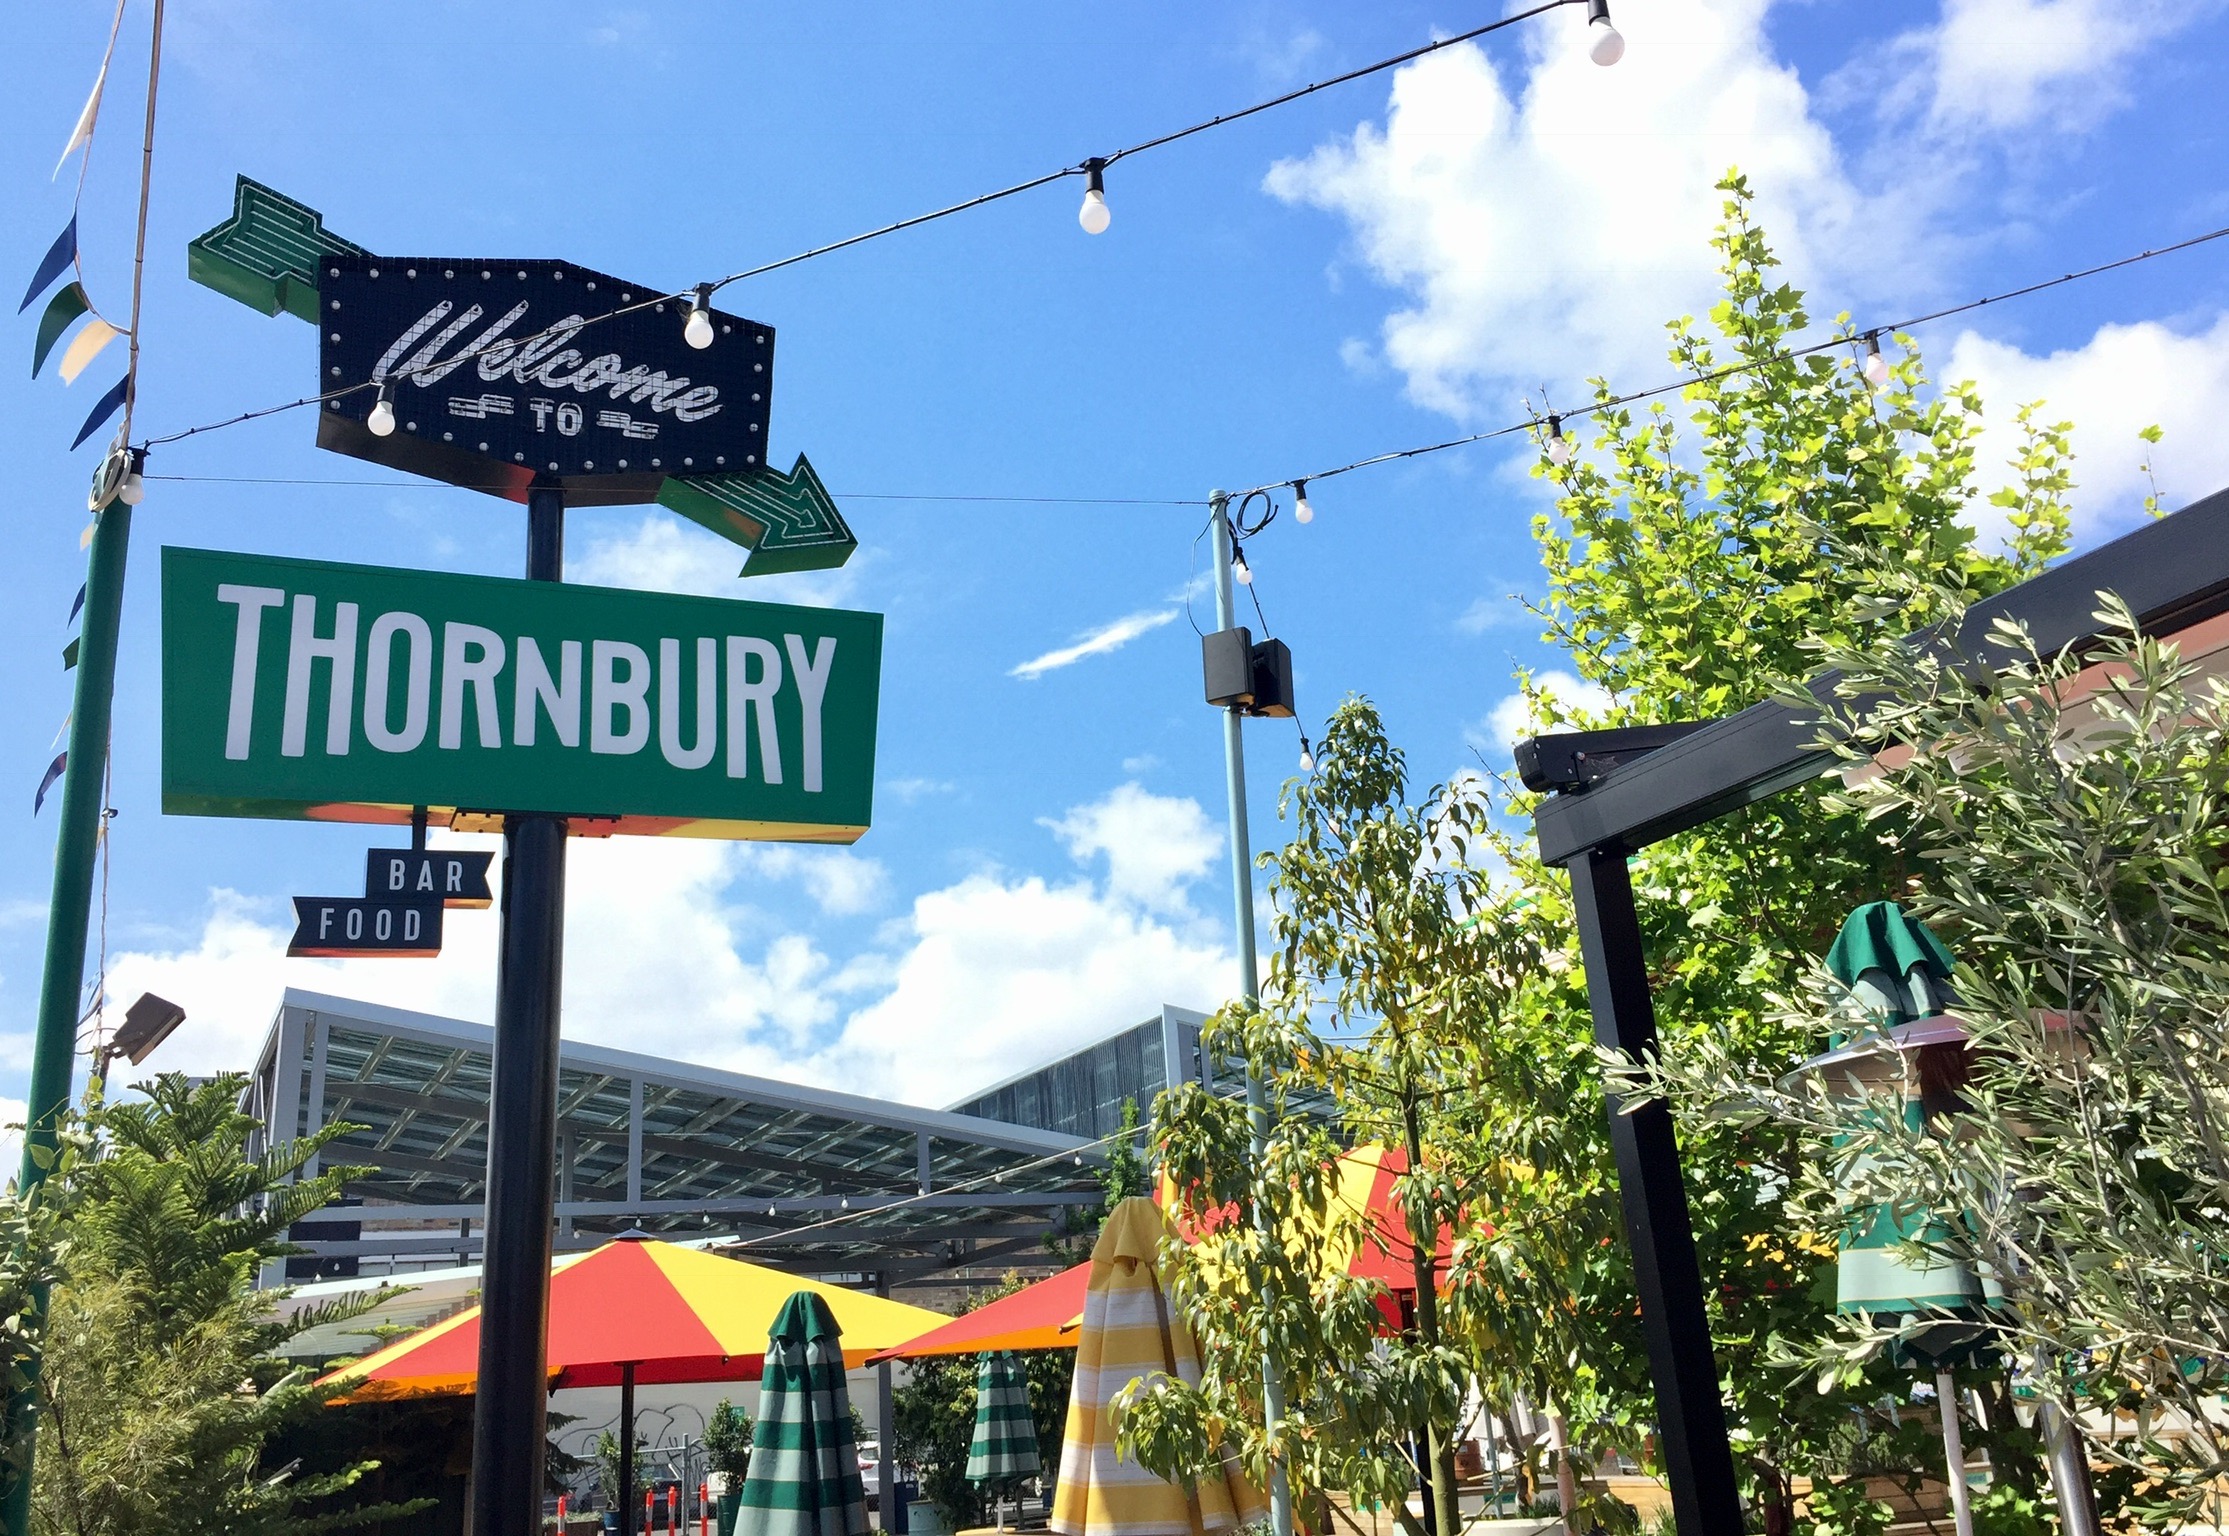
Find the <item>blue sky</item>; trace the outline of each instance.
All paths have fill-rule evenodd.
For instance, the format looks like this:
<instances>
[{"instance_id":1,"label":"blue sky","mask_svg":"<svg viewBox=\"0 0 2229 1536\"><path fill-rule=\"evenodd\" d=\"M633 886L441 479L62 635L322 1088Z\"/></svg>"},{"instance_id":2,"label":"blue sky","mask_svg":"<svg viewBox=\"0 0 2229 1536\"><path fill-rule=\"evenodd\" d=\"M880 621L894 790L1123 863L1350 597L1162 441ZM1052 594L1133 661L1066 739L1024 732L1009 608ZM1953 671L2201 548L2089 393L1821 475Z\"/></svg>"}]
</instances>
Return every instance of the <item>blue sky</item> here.
<instances>
[{"instance_id":1,"label":"blue sky","mask_svg":"<svg viewBox=\"0 0 2229 1536\"><path fill-rule=\"evenodd\" d=\"M772 456L809 452L863 541L845 572L737 584L733 549L652 507L572 514L567 569L581 580L872 608L888 615L876 826L853 850L621 841L574 845L567 1034L938 1103L1171 1002L1211 1008L1232 984L1217 721L1197 692L1201 497L1519 418L1527 391L1569 402L1596 373L1632 387L1664 378L1662 321L1709 304L1716 175L1739 163L1814 310L1872 324L2229 223L2217 87L2229 22L2215 0L1617 0L1629 54L1609 71L1587 64L1571 10L1122 164L1109 174L1110 232L1079 232L1074 181L728 289L722 304L781 329ZM314 335L187 282L183 245L223 216L242 171L322 210L333 230L380 251L560 258L676 288L1033 175L1490 19L1498 3L1426 4L295 7L225 0L171 8L152 210L140 431L161 433L298 396L313 386ZM287 962L288 896L347 891L367 838L353 829L160 814L155 557L165 543L510 575L521 567L520 509L320 452L296 412L163 450L137 518L119 685L106 945L115 1004L152 988L187 1005L190 1022L149 1066L245 1067L285 984L487 1018L496 918L459 912L439 962ZM1310 527L1283 518L1252 550L1264 611L1294 650L1304 716L1355 690L1376 698L1422 780L1507 760L1514 667L1557 668L1511 596L1539 586L1528 522L1543 503L1518 451L1491 444L1324 482ZM2142 495L2135 430L2161 421L2160 481L2172 505L2229 483L2229 267L2215 246L1930 329L1920 338L1938 371L1978 379L1995 417L2039 395L2077 422L2084 540L2125 528ZM70 698L60 664L94 448L65 448L117 359L105 356L74 386L0 373L12 488L0 814L0 1096L20 1095L35 1002L55 814L29 805ZM103 0L20 11L4 68L1 268L24 280L68 214L72 167L49 181L108 31ZM132 0L95 150L82 239L96 301L123 309L147 11ZM1257 845L1276 842L1275 787L1298 759L1291 723L1250 725ZM932 498L1137 498L1133 506Z\"/></svg>"}]
</instances>

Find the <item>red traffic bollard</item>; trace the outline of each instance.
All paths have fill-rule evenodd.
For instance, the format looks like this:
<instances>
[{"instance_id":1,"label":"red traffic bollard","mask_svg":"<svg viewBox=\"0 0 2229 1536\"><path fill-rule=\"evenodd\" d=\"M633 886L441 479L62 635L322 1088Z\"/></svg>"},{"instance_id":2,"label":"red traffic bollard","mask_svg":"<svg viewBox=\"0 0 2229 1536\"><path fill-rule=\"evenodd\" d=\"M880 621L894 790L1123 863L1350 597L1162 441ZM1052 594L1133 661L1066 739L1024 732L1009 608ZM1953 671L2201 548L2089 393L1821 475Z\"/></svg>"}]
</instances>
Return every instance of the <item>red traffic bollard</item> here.
<instances>
[{"instance_id":1,"label":"red traffic bollard","mask_svg":"<svg viewBox=\"0 0 2229 1536\"><path fill-rule=\"evenodd\" d=\"M700 1513L700 1536L711 1536L712 1508L708 1483L700 1483L698 1491L698 1502Z\"/></svg>"}]
</instances>

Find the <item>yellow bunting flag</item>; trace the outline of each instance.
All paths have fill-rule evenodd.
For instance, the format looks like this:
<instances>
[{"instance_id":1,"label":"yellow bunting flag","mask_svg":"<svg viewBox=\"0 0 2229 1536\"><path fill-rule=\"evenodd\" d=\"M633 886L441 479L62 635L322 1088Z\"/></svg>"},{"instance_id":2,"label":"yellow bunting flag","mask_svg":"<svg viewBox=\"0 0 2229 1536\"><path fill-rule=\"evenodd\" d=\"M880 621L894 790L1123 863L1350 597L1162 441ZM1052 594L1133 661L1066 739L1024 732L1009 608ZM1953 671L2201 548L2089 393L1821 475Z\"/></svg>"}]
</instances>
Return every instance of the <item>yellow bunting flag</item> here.
<instances>
[{"instance_id":1,"label":"yellow bunting flag","mask_svg":"<svg viewBox=\"0 0 2229 1536\"><path fill-rule=\"evenodd\" d=\"M108 343L124 332L95 315L66 348L58 370L65 383L72 383Z\"/></svg>"}]
</instances>

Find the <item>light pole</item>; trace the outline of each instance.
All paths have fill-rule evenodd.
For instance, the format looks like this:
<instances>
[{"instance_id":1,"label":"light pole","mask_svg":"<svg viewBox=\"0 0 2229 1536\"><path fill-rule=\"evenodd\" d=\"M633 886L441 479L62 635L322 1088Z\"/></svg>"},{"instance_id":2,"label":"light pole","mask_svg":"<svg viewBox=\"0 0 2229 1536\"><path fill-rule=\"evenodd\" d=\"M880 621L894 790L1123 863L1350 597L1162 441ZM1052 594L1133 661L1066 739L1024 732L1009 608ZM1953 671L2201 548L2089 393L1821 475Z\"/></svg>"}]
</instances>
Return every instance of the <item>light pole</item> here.
<instances>
[{"instance_id":1,"label":"light pole","mask_svg":"<svg viewBox=\"0 0 2229 1536\"><path fill-rule=\"evenodd\" d=\"M1242 735L1243 705L1234 702L1224 708L1224 746L1241 999L1250 1010L1258 1004L1259 993L1253 901L1252 862L1248 825ZM1236 626L1232 573L1234 550L1225 492L1213 490L1209 498L1214 556L1217 630L1226 632ZM1252 1155L1258 1165L1265 1152L1269 1128L1266 1092L1249 1054L1245 1082ZM1265 1432L1274 1444L1285 1414L1281 1374L1264 1338L1263 1397ZM1282 1460L1272 1456L1270 1500L1273 1536L1292 1536L1291 1488ZM1255 1220L1266 1252L1274 1252L1277 1236L1270 1218L1257 1201Z\"/></svg>"}]
</instances>

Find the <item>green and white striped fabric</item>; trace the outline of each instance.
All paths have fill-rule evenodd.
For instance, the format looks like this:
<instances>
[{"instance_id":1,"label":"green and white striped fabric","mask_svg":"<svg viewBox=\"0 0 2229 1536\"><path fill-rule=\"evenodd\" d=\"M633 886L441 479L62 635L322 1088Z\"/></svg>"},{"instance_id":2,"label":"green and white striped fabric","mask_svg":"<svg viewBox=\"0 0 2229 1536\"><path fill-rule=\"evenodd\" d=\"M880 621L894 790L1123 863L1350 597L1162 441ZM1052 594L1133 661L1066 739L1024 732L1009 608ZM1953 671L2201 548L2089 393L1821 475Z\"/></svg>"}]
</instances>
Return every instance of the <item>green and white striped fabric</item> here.
<instances>
[{"instance_id":1,"label":"green and white striped fabric","mask_svg":"<svg viewBox=\"0 0 2229 1536\"><path fill-rule=\"evenodd\" d=\"M1035 1475L1042 1469L1025 1373L1021 1363L1010 1350L984 1353L979 1367L977 1414L966 1474L970 1481L989 1482Z\"/></svg>"},{"instance_id":2,"label":"green and white striped fabric","mask_svg":"<svg viewBox=\"0 0 2229 1536\"><path fill-rule=\"evenodd\" d=\"M868 1517L846 1384L839 1326L824 1300L814 1293L800 1290L786 1301L770 1330L751 1458L734 1530L736 1536L866 1536Z\"/></svg>"}]
</instances>

